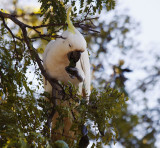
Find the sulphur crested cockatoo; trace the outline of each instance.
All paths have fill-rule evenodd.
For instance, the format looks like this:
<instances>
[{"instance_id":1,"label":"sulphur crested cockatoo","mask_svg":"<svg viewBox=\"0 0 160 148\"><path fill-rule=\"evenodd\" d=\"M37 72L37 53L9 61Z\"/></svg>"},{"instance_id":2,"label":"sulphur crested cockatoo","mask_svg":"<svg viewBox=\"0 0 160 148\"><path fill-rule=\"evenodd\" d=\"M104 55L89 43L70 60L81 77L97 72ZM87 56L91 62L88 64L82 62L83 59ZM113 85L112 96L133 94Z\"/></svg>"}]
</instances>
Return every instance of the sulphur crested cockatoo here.
<instances>
[{"instance_id":1,"label":"sulphur crested cockatoo","mask_svg":"<svg viewBox=\"0 0 160 148\"><path fill-rule=\"evenodd\" d=\"M54 41L50 41L47 46L45 50L43 55L43 59L44 67L49 76L66 84L69 82L73 84L75 86L79 88L79 93L82 93L82 87L84 87L85 91L85 93L88 97L90 94L90 66L88 53L86 47L86 41L80 32L75 28L70 20L70 14L71 8L70 6L67 13L67 17L68 29L61 34L62 38L58 38ZM48 82L45 86L45 90L48 92L52 92L52 87Z\"/></svg>"}]
</instances>

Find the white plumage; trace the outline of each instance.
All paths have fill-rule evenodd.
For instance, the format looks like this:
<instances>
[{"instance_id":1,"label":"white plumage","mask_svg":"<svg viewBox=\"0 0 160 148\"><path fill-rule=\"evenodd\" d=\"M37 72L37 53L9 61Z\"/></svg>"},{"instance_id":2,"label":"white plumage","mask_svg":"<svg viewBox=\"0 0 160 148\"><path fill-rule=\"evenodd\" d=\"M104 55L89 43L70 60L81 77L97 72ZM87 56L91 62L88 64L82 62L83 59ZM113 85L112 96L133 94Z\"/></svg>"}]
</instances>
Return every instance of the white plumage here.
<instances>
[{"instance_id":1,"label":"white plumage","mask_svg":"<svg viewBox=\"0 0 160 148\"><path fill-rule=\"evenodd\" d=\"M43 59L44 67L48 74L53 78L63 82L66 84L70 82L77 87L79 87L79 93L82 93L82 87L83 85L85 89L85 93L88 97L90 94L90 66L88 53L86 47L86 42L84 38L80 32L75 28L70 20L69 16L72 8L70 6L67 13L67 17L68 29L62 33L62 38L59 38L54 41L50 41L45 50L43 55ZM69 66L70 62L68 58L68 54L71 52L75 52L76 51L81 51L81 55L79 60L76 64L76 70L80 76L81 79L77 79L77 77L71 77L67 72L65 68ZM45 85L45 90L49 92L53 91L49 83L47 83L46 87Z\"/></svg>"},{"instance_id":2,"label":"white plumage","mask_svg":"<svg viewBox=\"0 0 160 148\"><path fill-rule=\"evenodd\" d=\"M51 77L63 82L66 84L69 82L78 87L79 87L79 91L81 94L82 90L82 85L84 84L86 94L89 95L90 95L90 66L88 54L86 47L86 42L84 38L80 32L76 29L75 28L75 33L69 32L68 30L64 32L63 31L62 37L64 38L59 38L54 41L50 41L45 50L43 55L43 59L44 67L47 72ZM83 78L83 82L81 82L76 78L72 79L66 71L65 68L66 67L68 66L70 62L68 59L67 54L73 51L81 51L82 53L80 59L76 64L76 67L79 73L82 77ZM46 91L51 92L51 87L48 82L46 87L45 85L45 87Z\"/></svg>"}]
</instances>

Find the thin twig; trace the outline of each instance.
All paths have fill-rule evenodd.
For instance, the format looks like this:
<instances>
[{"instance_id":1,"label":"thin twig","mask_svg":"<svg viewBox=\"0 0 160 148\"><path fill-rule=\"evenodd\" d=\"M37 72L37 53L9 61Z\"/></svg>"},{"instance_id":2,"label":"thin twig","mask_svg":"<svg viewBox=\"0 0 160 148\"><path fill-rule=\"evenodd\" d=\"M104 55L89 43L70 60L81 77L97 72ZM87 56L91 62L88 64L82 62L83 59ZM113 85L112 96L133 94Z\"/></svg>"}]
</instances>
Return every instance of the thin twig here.
<instances>
[{"instance_id":1,"label":"thin twig","mask_svg":"<svg viewBox=\"0 0 160 148\"><path fill-rule=\"evenodd\" d=\"M23 40L15 36L11 30L7 25L4 18L2 18L3 24L5 28L6 26L6 28L10 33L13 39L14 44L15 48L15 51L14 49L16 56L16 58L19 59L18 54L16 43L16 42L15 38L21 41ZM18 63L16 59L16 61L15 68L17 71L17 67Z\"/></svg>"},{"instance_id":2,"label":"thin twig","mask_svg":"<svg viewBox=\"0 0 160 148\"><path fill-rule=\"evenodd\" d=\"M17 14L12 13L11 15L15 17L23 17L27 15L28 16L34 16L35 15L40 16L42 14L38 13L23 13L19 15Z\"/></svg>"},{"instance_id":3,"label":"thin twig","mask_svg":"<svg viewBox=\"0 0 160 148\"><path fill-rule=\"evenodd\" d=\"M30 38L31 39L36 39L41 38L46 39L43 37L47 37L58 38L67 39L62 36L56 35L45 34L41 34L41 35Z\"/></svg>"},{"instance_id":4,"label":"thin twig","mask_svg":"<svg viewBox=\"0 0 160 148\"><path fill-rule=\"evenodd\" d=\"M3 24L5 27L10 33L15 43L15 38L21 41L22 43L23 39L18 37L14 35L10 28L9 28L5 22L4 17L2 17Z\"/></svg>"}]
</instances>

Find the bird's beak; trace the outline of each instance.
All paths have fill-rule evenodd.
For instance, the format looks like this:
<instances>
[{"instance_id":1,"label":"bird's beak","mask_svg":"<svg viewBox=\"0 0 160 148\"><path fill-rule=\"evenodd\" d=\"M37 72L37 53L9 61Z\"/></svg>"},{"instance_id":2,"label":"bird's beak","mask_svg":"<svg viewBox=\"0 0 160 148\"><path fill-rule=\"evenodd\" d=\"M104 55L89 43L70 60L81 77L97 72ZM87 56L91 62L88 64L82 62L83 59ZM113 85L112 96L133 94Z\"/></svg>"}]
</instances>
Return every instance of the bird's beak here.
<instances>
[{"instance_id":1,"label":"bird's beak","mask_svg":"<svg viewBox=\"0 0 160 148\"><path fill-rule=\"evenodd\" d=\"M69 52L67 55L70 62L72 61L73 62L76 64L79 60L81 56L82 51L71 51L73 52Z\"/></svg>"}]
</instances>

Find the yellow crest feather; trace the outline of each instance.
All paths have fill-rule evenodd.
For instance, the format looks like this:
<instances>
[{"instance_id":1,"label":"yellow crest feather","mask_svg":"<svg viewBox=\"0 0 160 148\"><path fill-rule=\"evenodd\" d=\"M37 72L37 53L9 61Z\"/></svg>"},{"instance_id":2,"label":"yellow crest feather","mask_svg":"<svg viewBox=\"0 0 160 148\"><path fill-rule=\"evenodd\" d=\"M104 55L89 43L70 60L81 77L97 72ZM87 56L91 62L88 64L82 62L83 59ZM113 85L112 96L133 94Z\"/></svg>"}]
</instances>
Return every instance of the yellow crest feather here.
<instances>
[{"instance_id":1,"label":"yellow crest feather","mask_svg":"<svg viewBox=\"0 0 160 148\"><path fill-rule=\"evenodd\" d=\"M72 23L70 19L70 15L72 8L73 7L69 7L68 11L67 12L67 17L68 31L69 31L74 34L75 34L75 28Z\"/></svg>"}]
</instances>

